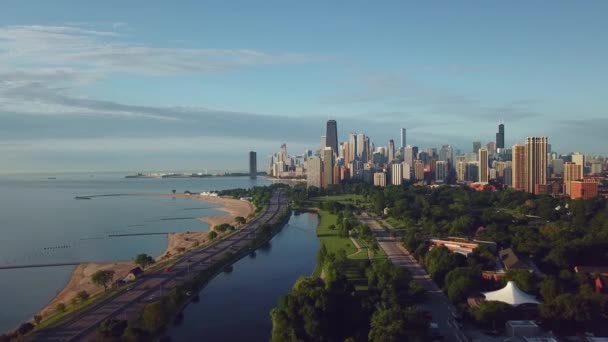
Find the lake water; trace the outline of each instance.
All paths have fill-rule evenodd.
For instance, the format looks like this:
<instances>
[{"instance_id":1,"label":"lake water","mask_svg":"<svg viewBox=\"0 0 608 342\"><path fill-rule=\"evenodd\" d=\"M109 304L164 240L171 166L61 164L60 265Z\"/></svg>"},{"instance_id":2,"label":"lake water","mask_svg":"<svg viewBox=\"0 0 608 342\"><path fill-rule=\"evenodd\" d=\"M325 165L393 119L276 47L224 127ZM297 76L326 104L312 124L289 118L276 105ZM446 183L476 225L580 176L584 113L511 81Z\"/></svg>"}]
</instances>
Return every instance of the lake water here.
<instances>
[{"instance_id":1,"label":"lake water","mask_svg":"<svg viewBox=\"0 0 608 342\"><path fill-rule=\"evenodd\" d=\"M292 215L287 225L273 238L268 246L257 251L255 257L247 256L234 264L232 272L219 274L200 293L200 302L190 304L184 311L184 319L179 326L171 328L169 333L173 341L269 341L272 327L270 316L271 309L276 306L280 297L288 292L299 277L310 275L314 270L319 243L316 233L318 218L316 214L306 213L298 215Z\"/></svg>"},{"instance_id":2,"label":"lake water","mask_svg":"<svg viewBox=\"0 0 608 342\"><path fill-rule=\"evenodd\" d=\"M143 196L121 196L95 197L90 200L75 200L75 196L118 194L169 193L174 189L181 193L187 190L195 192L266 185L271 183L263 178L252 180L247 177L227 177L170 179L124 179L125 174L109 173L105 174L73 174L0 176L0 266L8 265L65 262L128 260L140 252L156 256L165 249L167 241L166 235L158 235L123 237L107 237L112 233L141 233L195 230L207 230L207 224L195 219L204 216L221 216L227 214L213 209L217 204L167 197ZM0 301L5 309L0 310L0 332L6 331L29 319L66 285L74 266L6 270L0 270Z\"/></svg>"}]
</instances>

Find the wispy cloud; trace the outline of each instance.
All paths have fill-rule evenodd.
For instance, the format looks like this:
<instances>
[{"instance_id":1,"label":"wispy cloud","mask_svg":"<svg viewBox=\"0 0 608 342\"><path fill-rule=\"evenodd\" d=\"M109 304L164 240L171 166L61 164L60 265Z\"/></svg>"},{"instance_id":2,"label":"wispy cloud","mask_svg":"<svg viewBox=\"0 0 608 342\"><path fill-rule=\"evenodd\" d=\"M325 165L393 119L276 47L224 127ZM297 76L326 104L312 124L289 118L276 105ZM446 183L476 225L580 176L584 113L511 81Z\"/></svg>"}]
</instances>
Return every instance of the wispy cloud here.
<instances>
[{"instance_id":1,"label":"wispy cloud","mask_svg":"<svg viewBox=\"0 0 608 342\"><path fill-rule=\"evenodd\" d=\"M108 77L117 72L133 74L165 76L202 74L206 73L230 71L240 68L269 65L314 62L320 60L312 55L293 53L270 53L248 49L163 48L129 42L123 33L128 27L126 23L118 22L111 25L111 30L94 29L87 26L43 26L37 25L0 27L0 113L5 112L28 114L91 115L103 115L165 119L173 119L163 110L126 105L95 99L83 98L77 95L80 87Z\"/></svg>"}]
</instances>

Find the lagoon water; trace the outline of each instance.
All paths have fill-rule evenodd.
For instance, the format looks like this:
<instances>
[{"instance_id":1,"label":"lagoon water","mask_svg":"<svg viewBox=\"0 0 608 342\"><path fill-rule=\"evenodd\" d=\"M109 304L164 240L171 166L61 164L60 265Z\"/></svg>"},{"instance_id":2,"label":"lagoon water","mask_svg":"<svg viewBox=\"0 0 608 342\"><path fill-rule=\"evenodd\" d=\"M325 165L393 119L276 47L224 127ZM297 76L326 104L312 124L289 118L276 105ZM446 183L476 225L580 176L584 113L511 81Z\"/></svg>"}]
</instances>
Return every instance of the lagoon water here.
<instances>
[{"instance_id":1,"label":"lagoon water","mask_svg":"<svg viewBox=\"0 0 608 342\"><path fill-rule=\"evenodd\" d=\"M169 193L174 189L181 193L187 190L195 192L249 187L270 184L268 180L261 178L252 180L247 177L236 177L145 179L124 179L125 174L115 173L100 174L76 174L0 176L0 266L44 263L123 260L132 259L138 252L157 256L165 249L167 241L166 235L153 235L109 238L108 234L143 233L196 230L206 230L208 225L195 219L204 216L220 216L226 214L213 209L217 204L167 197L132 195L150 193ZM0 270L0 301L5 309L0 310L0 332L6 331L29 319L50 300L67 282L74 266ZM94 197L90 200L75 200L75 196L105 195L110 194L128 194L123 196L110 196Z\"/></svg>"},{"instance_id":2,"label":"lagoon water","mask_svg":"<svg viewBox=\"0 0 608 342\"><path fill-rule=\"evenodd\" d=\"M305 213L298 215L292 215L288 223L271 241L265 248L258 249L254 257L248 256L235 263L230 273L221 273L215 278L199 293L200 301L187 306L184 312L184 318L180 326L170 328L169 334L173 341L207 341L211 342L236 341L270 341L272 325L270 315L271 309L276 306L281 296L287 294L299 277L311 275L316 264L315 259L320 244L315 232L319 220L316 214Z\"/></svg>"}]
</instances>

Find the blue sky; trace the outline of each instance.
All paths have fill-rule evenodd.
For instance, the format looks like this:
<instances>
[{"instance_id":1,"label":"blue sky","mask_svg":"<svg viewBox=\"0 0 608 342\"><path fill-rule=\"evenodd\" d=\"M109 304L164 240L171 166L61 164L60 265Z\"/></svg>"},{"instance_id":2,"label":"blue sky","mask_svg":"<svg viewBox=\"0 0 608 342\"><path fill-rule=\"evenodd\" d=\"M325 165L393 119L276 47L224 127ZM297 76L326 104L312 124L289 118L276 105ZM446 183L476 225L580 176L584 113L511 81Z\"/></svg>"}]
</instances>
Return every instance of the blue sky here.
<instances>
[{"instance_id":1,"label":"blue sky","mask_svg":"<svg viewBox=\"0 0 608 342\"><path fill-rule=\"evenodd\" d=\"M473 140L493 141L498 119L506 122L506 144L521 143L526 135L547 135L554 149L564 153L578 151L605 155L608 124L606 97L608 93L607 1L518 1L500 2L478 1L380 1L182 1L177 4L146 1L5 1L0 15L0 158L0 172L64 171L245 169L249 150L258 150L260 163L284 141L293 153L317 147L326 119L336 118L341 141L351 131L366 132L378 146L399 138L399 127L408 128L408 142L424 148L449 143L467 152Z\"/></svg>"}]
</instances>

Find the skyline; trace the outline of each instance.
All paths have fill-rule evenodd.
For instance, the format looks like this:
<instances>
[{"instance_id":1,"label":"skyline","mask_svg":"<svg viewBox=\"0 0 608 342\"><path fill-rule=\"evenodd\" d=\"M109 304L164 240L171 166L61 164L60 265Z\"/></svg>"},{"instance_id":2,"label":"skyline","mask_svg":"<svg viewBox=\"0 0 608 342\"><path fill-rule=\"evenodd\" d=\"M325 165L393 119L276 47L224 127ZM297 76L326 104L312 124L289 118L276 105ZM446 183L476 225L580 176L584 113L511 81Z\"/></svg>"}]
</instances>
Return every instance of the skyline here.
<instances>
[{"instance_id":1,"label":"skyline","mask_svg":"<svg viewBox=\"0 0 608 342\"><path fill-rule=\"evenodd\" d=\"M350 131L363 132L380 146L399 139L400 127L407 128L407 143L422 147L448 145L469 152L472 141L494 142L498 121L506 123L505 148L525 141L526 136L550 136L553 149L565 153L576 151L592 154L607 154L600 144L608 127L602 87L608 73L603 62L608 58L608 48L598 41L608 30L602 19L608 4L598 1L579 6L563 2L551 2L550 12L544 5L515 2L508 5L471 2L452 4L408 4L389 2L382 6L354 3L344 6L314 2L303 4L265 3L264 7L251 4L186 3L178 7L169 5L145 6L140 1L126 6L114 1L86 5L73 1L41 3L11 0L0 23L0 151L3 161L0 173L24 172L246 169L249 150L257 151L262 160L284 142L299 153L317 146L327 118L339 120L338 141L345 141Z\"/></svg>"}]
</instances>

